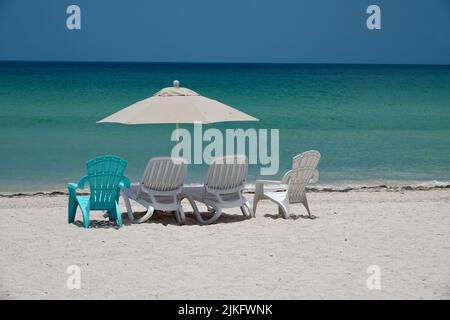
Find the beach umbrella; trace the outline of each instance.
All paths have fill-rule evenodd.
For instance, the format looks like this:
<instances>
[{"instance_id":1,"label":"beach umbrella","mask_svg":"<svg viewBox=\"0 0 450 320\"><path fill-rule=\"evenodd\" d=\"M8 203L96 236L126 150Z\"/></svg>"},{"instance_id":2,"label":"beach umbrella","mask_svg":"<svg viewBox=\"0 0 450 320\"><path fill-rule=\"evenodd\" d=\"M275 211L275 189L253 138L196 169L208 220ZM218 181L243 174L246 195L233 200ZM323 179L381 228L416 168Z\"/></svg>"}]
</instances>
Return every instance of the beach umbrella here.
<instances>
[{"instance_id":1,"label":"beach umbrella","mask_svg":"<svg viewBox=\"0 0 450 320\"><path fill-rule=\"evenodd\" d=\"M170 123L175 124L178 132L179 124L186 123L197 123L208 124L220 122L239 121L258 121L258 119L220 102L203 96L189 89L181 87L179 81L175 80L172 87L168 87L163 89L146 99L137 102L101 120L96 123L118 123L130 125L143 124L161 124Z\"/></svg>"}]
</instances>

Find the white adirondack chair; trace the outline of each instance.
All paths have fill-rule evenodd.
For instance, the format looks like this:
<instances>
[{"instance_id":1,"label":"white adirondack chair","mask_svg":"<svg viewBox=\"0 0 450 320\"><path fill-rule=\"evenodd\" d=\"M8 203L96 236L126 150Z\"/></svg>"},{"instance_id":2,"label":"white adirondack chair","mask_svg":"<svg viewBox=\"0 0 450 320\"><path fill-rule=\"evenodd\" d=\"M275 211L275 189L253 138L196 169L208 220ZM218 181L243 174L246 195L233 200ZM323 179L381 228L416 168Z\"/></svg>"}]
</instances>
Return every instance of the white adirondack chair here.
<instances>
[{"instance_id":1,"label":"white adirondack chair","mask_svg":"<svg viewBox=\"0 0 450 320\"><path fill-rule=\"evenodd\" d=\"M181 224L185 223L185 215L181 203L181 199L180 195L185 177L187 172L187 164L186 160L180 158L162 157L151 158L148 163L142 179L141 183L133 183L129 189L123 189L121 193L124 199L129 220L135 223L141 223L147 221L153 214L155 210L170 211L174 211L177 222ZM149 209L143 217L137 219L134 217L130 202L130 198Z\"/></svg>"},{"instance_id":2,"label":"white adirondack chair","mask_svg":"<svg viewBox=\"0 0 450 320\"><path fill-rule=\"evenodd\" d=\"M228 208L240 207L244 216L252 217L254 215L249 203L242 194L245 184L248 168L248 162L246 156L242 155L232 155L214 159L210 164L204 182L204 186L196 187L183 187L183 196L188 199L194 211L194 214L198 222L203 225L209 224L217 220L220 216L223 209ZM212 214L210 218L205 220L201 215L195 202L196 201L204 203Z\"/></svg>"},{"instance_id":3,"label":"white adirondack chair","mask_svg":"<svg viewBox=\"0 0 450 320\"><path fill-rule=\"evenodd\" d=\"M253 210L256 214L257 205L260 200L268 199L276 203L279 207L279 213L282 214L285 219L288 219L290 214L290 204L300 203L304 205L311 219L311 213L309 208L305 190L306 184L318 182L319 177L319 173L316 168L320 159L320 152L312 150L303 153L294 157L292 169L286 173L281 181L269 180L257 180L255 184L255 193L253 203ZM287 190L283 192L268 192L264 190L264 185L282 185L287 184Z\"/></svg>"}]
</instances>

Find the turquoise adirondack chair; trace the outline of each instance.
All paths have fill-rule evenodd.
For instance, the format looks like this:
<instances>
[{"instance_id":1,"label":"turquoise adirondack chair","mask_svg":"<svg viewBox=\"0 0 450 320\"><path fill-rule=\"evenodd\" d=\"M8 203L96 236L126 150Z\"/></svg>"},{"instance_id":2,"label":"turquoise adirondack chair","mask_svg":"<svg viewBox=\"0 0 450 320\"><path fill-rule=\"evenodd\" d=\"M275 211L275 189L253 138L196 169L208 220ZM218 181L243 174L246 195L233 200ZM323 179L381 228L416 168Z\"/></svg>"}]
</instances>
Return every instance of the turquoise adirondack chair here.
<instances>
[{"instance_id":1,"label":"turquoise adirondack chair","mask_svg":"<svg viewBox=\"0 0 450 320\"><path fill-rule=\"evenodd\" d=\"M76 212L78 206L80 207L83 217L83 224L84 228L88 228L89 224L89 216L90 210L98 210L107 211L109 216L109 221L116 221L118 226L122 227L122 221L121 212L118 203L121 189L125 187L130 188L130 181L124 174L127 162L116 156L107 155L94 158L96 159L89 160L86 164L88 174L81 179L78 184L72 183L68 184L69 197L68 212L68 223L74 223ZM81 196L76 193L76 189L83 189L86 182L89 182L90 192L90 196Z\"/></svg>"}]
</instances>

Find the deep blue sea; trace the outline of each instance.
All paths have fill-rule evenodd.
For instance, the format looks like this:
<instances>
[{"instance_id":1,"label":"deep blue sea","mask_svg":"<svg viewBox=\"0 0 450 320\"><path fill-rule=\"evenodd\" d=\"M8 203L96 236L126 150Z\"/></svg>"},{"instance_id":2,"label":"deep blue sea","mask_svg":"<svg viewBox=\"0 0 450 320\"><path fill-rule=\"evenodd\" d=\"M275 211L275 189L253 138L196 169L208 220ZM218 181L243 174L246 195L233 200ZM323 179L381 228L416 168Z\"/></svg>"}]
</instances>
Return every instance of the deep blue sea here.
<instances>
[{"instance_id":1,"label":"deep blue sea","mask_svg":"<svg viewBox=\"0 0 450 320\"><path fill-rule=\"evenodd\" d=\"M149 157L169 155L173 145L169 138L175 125L151 125L129 126L117 124L95 124L98 120L137 101L150 96L176 79L184 86L234 107L258 118L260 122L240 123L225 123L203 126L207 128L278 128L280 132L280 173L264 179L278 179L290 166L293 155L315 148L323 154L319 167L321 174L320 185L406 183L450 180L450 66L341 65L249 64L170 64L44 63L5 63L0 63L0 193L65 190L67 182L76 181L85 173L85 161L100 154L117 154L128 161L127 174L132 180L139 181ZM188 182L194 183L202 181L206 169L205 165L189 165ZM249 175L250 183L259 177L258 165L251 165Z\"/></svg>"}]
</instances>

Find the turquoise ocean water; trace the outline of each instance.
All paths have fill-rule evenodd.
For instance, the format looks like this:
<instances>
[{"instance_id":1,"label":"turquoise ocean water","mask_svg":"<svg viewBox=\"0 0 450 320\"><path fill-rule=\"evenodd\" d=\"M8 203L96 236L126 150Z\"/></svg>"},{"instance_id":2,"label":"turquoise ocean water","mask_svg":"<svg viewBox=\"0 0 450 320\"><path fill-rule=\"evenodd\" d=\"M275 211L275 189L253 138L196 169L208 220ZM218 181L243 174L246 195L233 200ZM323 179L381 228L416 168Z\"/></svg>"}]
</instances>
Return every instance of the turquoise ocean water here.
<instances>
[{"instance_id":1,"label":"turquoise ocean water","mask_svg":"<svg viewBox=\"0 0 450 320\"><path fill-rule=\"evenodd\" d=\"M127 126L116 124L95 124L98 120L134 102L148 97L177 78L182 85L235 107L260 119L258 123L226 123L207 126L203 128L280 128L280 174L266 178L279 178L291 164L291 157L305 150L316 149L323 153L320 164L321 184L359 184L368 185L397 182L450 181L450 66L303 65L247 64L126 64L0 63L0 193L64 190L68 181L76 181L83 175L85 161L99 154L116 154L128 160L127 173L133 181L139 179L150 157L170 154L173 143L169 140L174 125L155 125ZM190 165L187 182L201 182L206 168L202 165ZM249 183L259 176L258 166L250 166Z\"/></svg>"}]
</instances>

